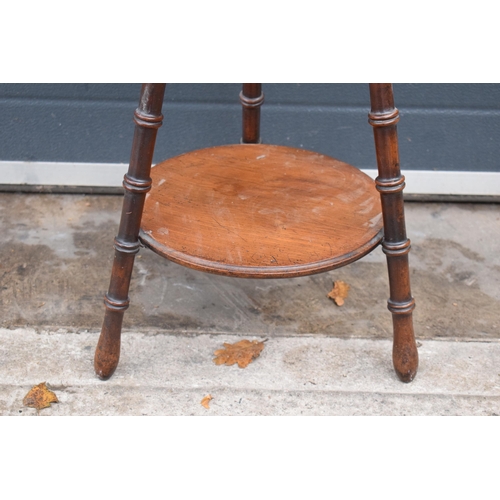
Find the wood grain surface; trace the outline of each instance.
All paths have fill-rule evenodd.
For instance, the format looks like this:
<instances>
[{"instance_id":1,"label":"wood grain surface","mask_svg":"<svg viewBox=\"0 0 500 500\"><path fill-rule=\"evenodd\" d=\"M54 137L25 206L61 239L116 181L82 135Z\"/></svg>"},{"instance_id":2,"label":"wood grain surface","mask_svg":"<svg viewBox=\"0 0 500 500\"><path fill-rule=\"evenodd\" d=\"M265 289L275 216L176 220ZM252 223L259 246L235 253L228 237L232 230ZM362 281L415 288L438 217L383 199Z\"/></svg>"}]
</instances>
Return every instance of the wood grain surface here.
<instances>
[{"instance_id":1,"label":"wood grain surface","mask_svg":"<svg viewBox=\"0 0 500 500\"><path fill-rule=\"evenodd\" d=\"M317 153L289 147L257 144L240 144L209 148L186 153L158 164L151 169L152 189L146 196L140 235L141 241L157 253L173 261L198 270L231 276L258 278L272 278L301 276L330 270L357 260L379 244L384 234L379 194L372 179L354 167L335 159Z\"/></svg>"}]
</instances>

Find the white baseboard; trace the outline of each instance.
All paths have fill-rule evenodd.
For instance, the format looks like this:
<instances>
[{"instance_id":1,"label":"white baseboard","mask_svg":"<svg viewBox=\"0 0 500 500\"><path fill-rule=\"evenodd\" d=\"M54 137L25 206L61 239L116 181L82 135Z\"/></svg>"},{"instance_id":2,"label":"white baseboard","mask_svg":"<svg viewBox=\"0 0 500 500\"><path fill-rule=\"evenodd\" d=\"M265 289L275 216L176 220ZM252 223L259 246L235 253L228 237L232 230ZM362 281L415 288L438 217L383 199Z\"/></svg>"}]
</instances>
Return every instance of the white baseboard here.
<instances>
[{"instance_id":1,"label":"white baseboard","mask_svg":"<svg viewBox=\"0 0 500 500\"><path fill-rule=\"evenodd\" d=\"M14 188L18 186L55 186L109 188L121 188L123 177L128 168L127 164L95 163L30 162L16 162L0 161L0 185ZM426 171L403 170L406 180L405 194L413 195L476 196L500 197L500 172ZM374 179L378 172L374 169L362 169L367 174Z\"/></svg>"},{"instance_id":2,"label":"white baseboard","mask_svg":"<svg viewBox=\"0 0 500 500\"><path fill-rule=\"evenodd\" d=\"M0 185L54 186L121 187L123 178L128 168L128 164L96 163L74 163L52 162L16 162L0 161Z\"/></svg>"},{"instance_id":3,"label":"white baseboard","mask_svg":"<svg viewBox=\"0 0 500 500\"><path fill-rule=\"evenodd\" d=\"M406 180L405 194L426 195L433 195L476 196L500 196L500 172L428 171L402 170ZM374 179L378 174L376 169L367 169L362 171Z\"/></svg>"}]
</instances>

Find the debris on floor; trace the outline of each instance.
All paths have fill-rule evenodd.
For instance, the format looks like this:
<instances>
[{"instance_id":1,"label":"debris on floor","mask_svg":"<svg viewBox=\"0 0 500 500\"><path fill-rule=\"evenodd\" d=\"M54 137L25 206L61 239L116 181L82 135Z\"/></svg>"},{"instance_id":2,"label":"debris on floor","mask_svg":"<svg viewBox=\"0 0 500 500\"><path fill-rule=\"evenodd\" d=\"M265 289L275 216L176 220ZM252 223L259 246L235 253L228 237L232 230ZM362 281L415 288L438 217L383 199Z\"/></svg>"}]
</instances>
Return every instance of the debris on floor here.
<instances>
[{"instance_id":1,"label":"debris on floor","mask_svg":"<svg viewBox=\"0 0 500 500\"><path fill-rule=\"evenodd\" d=\"M333 284L333 289L329 292L327 296L335 302L337 306L342 306L344 303L344 299L347 298L349 289L350 289L350 285L342 281L335 281Z\"/></svg>"},{"instance_id":2,"label":"debris on floor","mask_svg":"<svg viewBox=\"0 0 500 500\"><path fill-rule=\"evenodd\" d=\"M50 391L46 386L46 382L42 382L31 389L23 399L23 405L29 407L37 409L37 411L41 410L41 409L50 407L52 403L59 403L58 399L54 392Z\"/></svg>"},{"instance_id":3,"label":"debris on floor","mask_svg":"<svg viewBox=\"0 0 500 500\"><path fill-rule=\"evenodd\" d=\"M207 409L211 409L209 407L209 402L213 399L211 395L209 394L203 398L201 402L201 405Z\"/></svg>"},{"instance_id":4,"label":"debris on floor","mask_svg":"<svg viewBox=\"0 0 500 500\"><path fill-rule=\"evenodd\" d=\"M255 359L259 356L264 347L264 341L260 342L256 340L251 341L244 339L233 344L224 343L224 348L215 351L214 354L216 356L213 361L217 365L225 364L229 366L237 363L240 368L245 368Z\"/></svg>"}]
</instances>

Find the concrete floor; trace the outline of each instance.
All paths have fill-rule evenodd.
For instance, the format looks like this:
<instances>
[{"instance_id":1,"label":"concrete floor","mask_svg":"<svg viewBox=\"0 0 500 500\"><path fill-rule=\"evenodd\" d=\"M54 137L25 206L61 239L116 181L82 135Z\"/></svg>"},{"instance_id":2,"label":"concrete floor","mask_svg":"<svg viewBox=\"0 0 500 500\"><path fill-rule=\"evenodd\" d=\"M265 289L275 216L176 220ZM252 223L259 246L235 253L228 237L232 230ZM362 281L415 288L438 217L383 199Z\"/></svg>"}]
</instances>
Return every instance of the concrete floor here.
<instances>
[{"instance_id":1,"label":"concrete floor","mask_svg":"<svg viewBox=\"0 0 500 500\"><path fill-rule=\"evenodd\" d=\"M97 381L92 372L92 357L104 313L102 298L108 285L121 204L121 196L25 194L0 193L0 225L3 237L0 243L0 338L0 414L36 414L35 410L22 408L22 398L31 386L43 381L54 387L62 403L41 411L40 415L141 414L267 415L428 414L440 415L455 414L487 415L500 414L500 204L406 203L408 233L413 245L410 255L412 289L417 305L414 316L416 336L420 344L420 372L412 384L400 384L391 370L392 318L386 307L388 284L385 256L379 248L358 262L334 271L310 277L279 280L234 279L192 271L165 260L150 251L142 250L136 261L130 293L131 307L125 314L123 356L114 378L107 382ZM244 370L233 367L217 367L211 362L212 354L223 342L240 337L269 339L261 357ZM350 283L350 295L341 308L326 297L335 279ZM215 398L208 412L198 402L208 392Z\"/></svg>"}]
</instances>

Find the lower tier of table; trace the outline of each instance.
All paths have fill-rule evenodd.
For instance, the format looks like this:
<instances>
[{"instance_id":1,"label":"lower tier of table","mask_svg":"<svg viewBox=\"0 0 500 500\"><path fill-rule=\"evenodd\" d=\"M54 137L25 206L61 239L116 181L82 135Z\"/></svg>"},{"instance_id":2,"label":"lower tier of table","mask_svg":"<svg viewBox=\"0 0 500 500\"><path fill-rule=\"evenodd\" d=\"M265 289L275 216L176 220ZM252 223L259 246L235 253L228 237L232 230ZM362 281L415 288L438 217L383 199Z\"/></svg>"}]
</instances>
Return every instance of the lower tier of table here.
<instances>
[{"instance_id":1,"label":"lower tier of table","mask_svg":"<svg viewBox=\"0 0 500 500\"><path fill-rule=\"evenodd\" d=\"M237 144L193 151L159 163L151 170L152 188L146 197L140 235L142 243L164 257L190 268L230 276L257 278L273 278L303 276L333 269L357 260L368 253L380 243L383 233L380 197L373 180L356 168L333 158L313 152L289 147L258 144Z\"/></svg>"}]
</instances>

